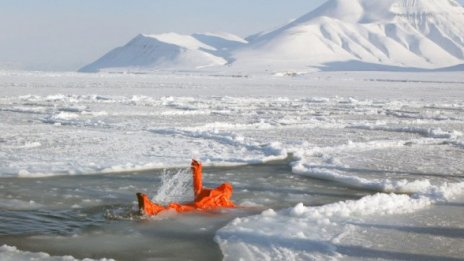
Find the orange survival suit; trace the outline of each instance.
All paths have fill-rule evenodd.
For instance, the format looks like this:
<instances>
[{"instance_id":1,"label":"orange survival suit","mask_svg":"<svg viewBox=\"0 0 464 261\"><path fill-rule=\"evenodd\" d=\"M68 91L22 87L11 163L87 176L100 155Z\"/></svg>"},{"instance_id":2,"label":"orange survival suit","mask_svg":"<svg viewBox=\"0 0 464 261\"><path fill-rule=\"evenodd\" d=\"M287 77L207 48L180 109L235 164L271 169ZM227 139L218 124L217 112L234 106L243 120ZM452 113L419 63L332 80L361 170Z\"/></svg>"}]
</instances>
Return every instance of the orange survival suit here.
<instances>
[{"instance_id":1,"label":"orange survival suit","mask_svg":"<svg viewBox=\"0 0 464 261\"><path fill-rule=\"evenodd\" d=\"M192 160L191 166L193 177L194 202L183 204L174 202L166 206L162 206L152 202L145 193L137 193L139 209L140 213L151 216L156 215L162 211L172 209L178 212L185 212L197 210L208 210L218 208L231 208L235 207L234 203L231 200L233 189L231 183L225 183L214 189L203 188L202 183L202 164L195 160Z\"/></svg>"}]
</instances>

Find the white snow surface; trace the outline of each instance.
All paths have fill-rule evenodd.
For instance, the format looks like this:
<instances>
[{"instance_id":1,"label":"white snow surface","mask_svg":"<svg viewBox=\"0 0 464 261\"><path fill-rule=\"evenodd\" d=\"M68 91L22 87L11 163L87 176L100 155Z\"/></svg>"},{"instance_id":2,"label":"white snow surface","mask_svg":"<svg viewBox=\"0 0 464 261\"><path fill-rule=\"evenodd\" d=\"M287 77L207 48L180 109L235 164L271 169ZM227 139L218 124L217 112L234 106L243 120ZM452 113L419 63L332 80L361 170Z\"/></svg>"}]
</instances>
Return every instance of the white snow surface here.
<instances>
[{"instance_id":1,"label":"white snow surface","mask_svg":"<svg viewBox=\"0 0 464 261\"><path fill-rule=\"evenodd\" d=\"M112 51L91 65L85 67L80 71L142 71L163 70L195 70L204 69L231 74L238 72L270 72L290 71L294 73L301 73L319 70L343 71L366 70L406 71L424 69L460 70L464 61L464 8L454 0L329 0L319 8L273 31L253 35L244 40L237 36L224 33L210 34L179 35L174 33L158 35L140 35L125 46Z\"/></svg>"},{"instance_id":2,"label":"white snow surface","mask_svg":"<svg viewBox=\"0 0 464 261\"><path fill-rule=\"evenodd\" d=\"M344 259L343 253L347 247L344 238L348 238L354 224L365 223L370 216L378 217L388 215L395 215L412 213L425 208L438 201L446 201L464 192L464 182L461 183L434 188L434 193L428 195L416 194L412 196L393 194L378 194L367 196L355 201L345 201L317 207L306 207L300 203L294 207L277 212L271 209L265 210L260 215L244 218L237 218L223 228L218 231L215 240L219 243L225 260L332 260Z\"/></svg>"},{"instance_id":3,"label":"white snow surface","mask_svg":"<svg viewBox=\"0 0 464 261\"><path fill-rule=\"evenodd\" d=\"M97 261L95 260L104 261L114 261L114 259L109 259L105 258L99 259L93 259L87 258L81 259L77 259L71 256L50 256L49 254L42 252L36 252L22 251L13 246L3 245L0 248L0 260L5 261L29 261L33 260L48 261Z\"/></svg>"},{"instance_id":4,"label":"white snow surface","mask_svg":"<svg viewBox=\"0 0 464 261\"><path fill-rule=\"evenodd\" d=\"M412 154L443 148L443 154L453 158L463 147L463 123L462 85L464 81L460 73L413 74L383 73L318 73L295 77L264 77L242 78L199 75L194 76L176 75L141 75L18 73L0 73L2 92L0 99L1 128L0 145L0 176L36 177L41 176L86 174L153 168L160 168L189 165L185 161L195 152L206 165L230 165L258 163L284 159L291 155L293 171L297 174L343 182L355 187L369 186L376 190L392 192L417 192L406 188L412 184L427 187L427 182L386 177L354 176L350 173L366 154L376 152L376 157L384 157L383 152L393 153L389 158L409 149ZM436 172L458 175L461 167L459 160L441 170L424 160L422 167L425 172ZM369 168L387 167L373 159ZM327 138L326 132L335 135L335 139Z\"/></svg>"}]
</instances>

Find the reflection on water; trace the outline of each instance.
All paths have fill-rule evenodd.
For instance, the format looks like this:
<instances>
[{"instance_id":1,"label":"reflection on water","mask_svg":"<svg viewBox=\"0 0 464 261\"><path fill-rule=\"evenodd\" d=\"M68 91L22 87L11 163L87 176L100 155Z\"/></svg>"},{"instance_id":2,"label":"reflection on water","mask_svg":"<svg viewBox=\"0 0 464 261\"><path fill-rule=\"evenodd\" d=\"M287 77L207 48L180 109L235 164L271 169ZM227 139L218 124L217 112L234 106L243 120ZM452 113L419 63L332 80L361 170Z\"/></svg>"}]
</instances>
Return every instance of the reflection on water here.
<instances>
[{"instance_id":1,"label":"reflection on water","mask_svg":"<svg viewBox=\"0 0 464 261\"><path fill-rule=\"evenodd\" d=\"M36 179L0 178L0 199L0 244L16 245L21 250L42 251L55 255L71 255L78 258L90 257L97 258L107 257L123 260L145 260L149 259L174 260L186 259L195 260L221 260L221 252L213 240L215 231L236 217L256 214L267 208L279 209L293 206L302 201L306 205L319 205L346 199L359 198L369 192L345 188L338 184L292 175L286 162L276 162L263 165L222 168L204 168L204 186L214 187L226 181L231 182L234 187L233 200L242 207L235 209L229 209L206 213L193 213L178 215L169 212L155 218L144 218L137 215L135 192L143 192L153 196L179 195L166 188L166 181L169 177L163 176L162 170L133 173L105 174L88 176L68 176ZM165 173L186 177L181 170L173 170ZM185 188L186 183L184 179L180 188ZM156 192L165 184L161 191L162 195Z\"/></svg>"}]
</instances>

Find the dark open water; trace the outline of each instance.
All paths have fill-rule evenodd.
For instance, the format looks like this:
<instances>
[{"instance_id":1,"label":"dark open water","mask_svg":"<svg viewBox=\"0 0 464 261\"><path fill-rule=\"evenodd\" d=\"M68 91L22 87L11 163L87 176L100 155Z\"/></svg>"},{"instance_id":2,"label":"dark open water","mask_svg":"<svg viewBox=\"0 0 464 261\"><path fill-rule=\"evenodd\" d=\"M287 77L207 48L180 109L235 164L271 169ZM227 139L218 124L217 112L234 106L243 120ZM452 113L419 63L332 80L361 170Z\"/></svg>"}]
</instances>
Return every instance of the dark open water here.
<instances>
[{"instance_id":1,"label":"dark open water","mask_svg":"<svg viewBox=\"0 0 464 261\"><path fill-rule=\"evenodd\" d=\"M114 258L118 260L220 260L223 256L213 239L216 231L236 217L256 214L268 208L278 209L291 207L302 201L306 205L320 205L342 200L359 198L370 192L346 188L336 183L292 175L287 162L275 162L263 165L259 165L221 168L204 168L204 186L213 187L225 181L231 182L234 187L234 201L244 207L237 209L220 211L212 213L194 213L178 215L168 213L162 217L150 218L141 218L136 213L136 202L135 193L141 191L154 196L161 182L162 169L135 173L120 173L83 176L67 176L31 179L17 178L0 178L0 245L7 244L24 251L41 251L54 255L71 255L77 258Z\"/></svg>"}]
</instances>

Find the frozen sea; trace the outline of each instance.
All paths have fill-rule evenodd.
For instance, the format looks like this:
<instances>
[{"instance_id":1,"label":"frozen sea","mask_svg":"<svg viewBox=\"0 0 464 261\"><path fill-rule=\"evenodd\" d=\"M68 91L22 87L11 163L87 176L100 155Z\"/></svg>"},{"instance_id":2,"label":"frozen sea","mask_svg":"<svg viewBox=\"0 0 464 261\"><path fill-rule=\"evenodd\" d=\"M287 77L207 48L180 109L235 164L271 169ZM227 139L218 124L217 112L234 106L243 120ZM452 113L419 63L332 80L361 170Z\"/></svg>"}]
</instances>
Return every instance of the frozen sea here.
<instances>
[{"instance_id":1,"label":"frozen sea","mask_svg":"<svg viewBox=\"0 0 464 261\"><path fill-rule=\"evenodd\" d=\"M0 72L0 260L189 260L463 260L464 250L464 73L323 72L295 75L283 73L271 75L236 75L173 73L143 74L102 74L11 72ZM188 200L191 196L188 166L192 157L200 159L205 165L204 183L211 188L227 180L235 186L233 200L240 205L238 209L180 215L167 212L153 219L136 216L135 192L149 193L155 201Z\"/></svg>"}]
</instances>

